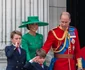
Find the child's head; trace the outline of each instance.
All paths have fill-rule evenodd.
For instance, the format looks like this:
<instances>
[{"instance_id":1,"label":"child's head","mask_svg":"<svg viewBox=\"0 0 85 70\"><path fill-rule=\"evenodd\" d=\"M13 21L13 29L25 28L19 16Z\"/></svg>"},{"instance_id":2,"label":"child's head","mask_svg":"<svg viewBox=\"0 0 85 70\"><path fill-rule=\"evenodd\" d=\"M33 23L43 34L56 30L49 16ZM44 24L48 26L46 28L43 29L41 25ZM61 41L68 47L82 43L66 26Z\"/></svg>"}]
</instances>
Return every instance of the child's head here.
<instances>
[{"instance_id":1,"label":"child's head","mask_svg":"<svg viewBox=\"0 0 85 70\"><path fill-rule=\"evenodd\" d=\"M45 58L46 57L46 53L43 49L39 49L37 50L36 51L36 56L40 56L41 58Z\"/></svg>"},{"instance_id":2,"label":"child's head","mask_svg":"<svg viewBox=\"0 0 85 70\"><path fill-rule=\"evenodd\" d=\"M20 31L12 31L10 37L13 44L17 44L16 43L20 45L21 41L21 37L22 35Z\"/></svg>"},{"instance_id":3,"label":"child's head","mask_svg":"<svg viewBox=\"0 0 85 70\"><path fill-rule=\"evenodd\" d=\"M44 50L40 49L36 51L36 55L38 59L38 63L41 64L43 64L45 60L46 54L46 52Z\"/></svg>"}]
</instances>

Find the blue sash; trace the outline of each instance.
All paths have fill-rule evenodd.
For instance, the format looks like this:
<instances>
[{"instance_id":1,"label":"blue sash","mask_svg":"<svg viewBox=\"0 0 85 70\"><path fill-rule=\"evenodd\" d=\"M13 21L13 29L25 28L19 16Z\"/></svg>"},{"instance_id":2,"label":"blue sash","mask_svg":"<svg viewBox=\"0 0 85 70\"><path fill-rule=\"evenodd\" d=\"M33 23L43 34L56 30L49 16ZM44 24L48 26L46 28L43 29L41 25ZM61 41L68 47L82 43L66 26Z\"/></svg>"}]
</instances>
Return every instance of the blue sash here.
<instances>
[{"instance_id":1,"label":"blue sash","mask_svg":"<svg viewBox=\"0 0 85 70\"><path fill-rule=\"evenodd\" d=\"M49 70L53 70L53 67L56 60L59 58L55 58L55 57L51 59L51 62L49 67ZM63 54L68 49L69 43L68 39L66 39L66 45L65 48L60 52L58 54ZM60 49L62 48L63 44L60 46ZM56 53L57 54L57 53Z\"/></svg>"},{"instance_id":2,"label":"blue sash","mask_svg":"<svg viewBox=\"0 0 85 70\"><path fill-rule=\"evenodd\" d=\"M55 57L51 59L51 62L49 66L49 70L53 70L53 66L54 66L55 61L57 60L58 58L55 58ZM65 48L60 52L58 54L64 54L64 53L68 48L69 47L69 41L68 38L66 39L66 45ZM69 27L69 30L68 31L69 31L69 33L74 31L74 28L73 27ZM60 46L59 50L62 48L63 45L64 45L64 43L62 43L62 45ZM70 38L70 42L72 40L72 38ZM56 53L57 54L57 53Z\"/></svg>"},{"instance_id":3,"label":"blue sash","mask_svg":"<svg viewBox=\"0 0 85 70\"><path fill-rule=\"evenodd\" d=\"M85 61L82 57L82 67L85 68Z\"/></svg>"}]
</instances>

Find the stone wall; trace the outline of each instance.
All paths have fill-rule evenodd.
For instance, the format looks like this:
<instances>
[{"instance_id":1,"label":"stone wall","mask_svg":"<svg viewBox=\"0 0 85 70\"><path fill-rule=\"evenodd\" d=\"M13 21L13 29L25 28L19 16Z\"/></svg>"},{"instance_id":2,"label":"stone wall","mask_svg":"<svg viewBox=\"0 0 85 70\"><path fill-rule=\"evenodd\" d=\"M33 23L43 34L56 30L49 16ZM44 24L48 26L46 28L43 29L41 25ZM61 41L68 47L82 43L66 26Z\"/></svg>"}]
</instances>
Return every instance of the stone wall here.
<instances>
[{"instance_id":1,"label":"stone wall","mask_svg":"<svg viewBox=\"0 0 85 70\"><path fill-rule=\"evenodd\" d=\"M0 70L6 70L7 60L5 54L4 49L2 49L4 50L0 49Z\"/></svg>"}]
</instances>

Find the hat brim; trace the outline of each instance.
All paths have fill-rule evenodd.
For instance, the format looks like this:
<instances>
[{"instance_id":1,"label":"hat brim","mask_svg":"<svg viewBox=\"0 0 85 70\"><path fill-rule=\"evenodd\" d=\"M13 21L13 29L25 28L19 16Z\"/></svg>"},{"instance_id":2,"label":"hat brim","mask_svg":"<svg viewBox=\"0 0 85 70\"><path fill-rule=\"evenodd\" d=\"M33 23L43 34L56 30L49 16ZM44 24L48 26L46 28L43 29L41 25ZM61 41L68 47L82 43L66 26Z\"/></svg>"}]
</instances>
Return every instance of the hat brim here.
<instances>
[{"instance_id":1,"label":"hat brim","mask_svg":"<svg viewBox=\"0 0 85 70\"><path fill-rule=\"evenodd\" d=\"M39 27L40 26L47 26L48 24L49 23L38 21L34 22L23 22L21 23L26 23L21 25L18 27L21 28L28 26L26 25L37 23Z\"/></svg>"}]
</instances>

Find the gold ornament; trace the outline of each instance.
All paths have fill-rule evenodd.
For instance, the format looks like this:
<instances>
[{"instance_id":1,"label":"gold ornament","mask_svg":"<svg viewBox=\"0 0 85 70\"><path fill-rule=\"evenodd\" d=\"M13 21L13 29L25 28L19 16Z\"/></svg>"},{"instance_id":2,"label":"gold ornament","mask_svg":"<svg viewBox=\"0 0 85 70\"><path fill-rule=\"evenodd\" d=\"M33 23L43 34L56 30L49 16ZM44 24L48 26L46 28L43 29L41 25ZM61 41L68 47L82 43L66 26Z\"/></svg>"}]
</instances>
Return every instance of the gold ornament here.
<instances>
[{"instance_id":1,"label":"gold ornament","mask_svg":"<svg viewBox=\"0 0 85 70\"><path fill-rule=\"evenodd\" d=\"M62 37L63 38L58 38L55 32L52 30L52 32L56 39L60 41L65 39L63 47L59 50L57 52L57 48L58 49L60 45L57 45L59 46L55 49L52 48L53 52L57 53L60 52L65 48L66 44L66 40L68 37L69 43L69 47L70 45L70 36L67 30L65 31Z\"/></svg>"},{"instance_id":2,"label":"gold ornament","mask_svg":"<svg viewBox=\"0 0 85 70\"><path fill-rule=\"evenodd\" d=\"M75 39L73 39L71 40L72 44L75 44Z\"/></svg>"},{"instance_id":3,"label":"gold ornament","mask_svg":"<svg viewBox=\"0 0 85 70\"><path fill-rule=\"evenodd\" d=\"M80 69L82 69L82 58L78 58L77 61L79 70Z\"/></svg>"}]
</instances>

